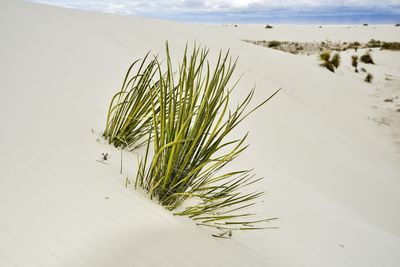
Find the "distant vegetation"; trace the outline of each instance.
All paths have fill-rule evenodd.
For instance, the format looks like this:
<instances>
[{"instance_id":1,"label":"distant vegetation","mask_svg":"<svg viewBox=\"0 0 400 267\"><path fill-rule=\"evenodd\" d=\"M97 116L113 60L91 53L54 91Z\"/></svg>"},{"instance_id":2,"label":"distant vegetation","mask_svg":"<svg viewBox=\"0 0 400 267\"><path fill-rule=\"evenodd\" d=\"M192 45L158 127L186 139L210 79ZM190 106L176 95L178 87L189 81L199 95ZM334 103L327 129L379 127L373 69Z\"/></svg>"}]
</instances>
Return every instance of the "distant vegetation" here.
<instances>
[{"instance_id":1,"label":"distant vegetation","mask_svg":"<svg viewBox=\"0 0 400 267\"><path fill-rule=\"evenodd\" d=\"M326 51L322 53L321 53L319 57L321 61L322 61L321 66L325 67L332 72L335 72L335 68L336 69L339 67L340 63L340 56L338 53L334 54L331 58L331 53L330 51Z\"/></svg>"},{"instance_id":2,"label":"distant vegetation","mask_svg":"<svg viewBox=\"0 0 400 267\"><path fill-rule=\"evenodd\" d=\"M272 26L267 24L265 27L267 29L272 29L274 27Z\"/></svg>"},{"instance_id":3,"label":"distant vegetation","mask_svg":"<svg viewBox=\"0 0 400 267\"><path fill-rule=\"evenodd\" d=\"M356 55L354 55L351 57L352 61L352 65L355 69L355 72L358 73L358 68L357 70L358 62L358 56Z\"/></svg>"},{"instance_id":4,"label":"distant vegetation","mask_svg":"<svg viewBox=\"0 0 400 267\"><path fill-rule=\"evenodd\" d=\"M381 50L385 50L400 51L400 42L385 42L378 40L372 39L366 43L361 43L357 41L353 42L332 42L328 40L320 42L301 42L283 41L273 40L269 41L265 40L260 41L244 40L243 41L254 44L294 54L301 54L305 55L318 54L324 51L345 51L349 49L354 49L356 53L359 49L363 49L368 48L371 52L375 48L380 48Z\"/></svg>"},{"instance_id":5,"label":"distant vegetation","mask_svg":"<svg viewBox=\"0 0 400 267\"><path fill-rule=\"evenodd\" d=\"M365 53L365 54L361 56L361 59L360 57L361 62L368 64L374 64L374 62L370 53L368 52Z\"/></svg>"},{"instance_id":6,"label":"distant vegetation","mask_svg":"<svg viewBox=\"0 0 400 267\"><path fill-rule=\"evenodd\" d=\"M347 49L354 49L357 53L358 48L362 45L358 42L352 42L347 45Z\"/></svg>"},{"instance_id":7,"label":"distant vegetation","mask_svg":"<svg viewBox=\"0 0 400 267\"><path fill-rule=\"evenodd\" d=\"M331 61L333 65L336 69L339 67L341 61L340 56L337 52L336 54L334 54Z\"/></svg>"},{"instance_id":8,"label":"distant vegetation","mask_svg":"<svg viewBox=\"0 0 400 267\"><path fill-rule=\"evenodd\" d=\"M384 42L381 47L381 49L386 50L400 50L400 42Z\"/></svg>"},{"instance_id":9,"label":"distant vegetation","mask_svg":"<svg viewBox=\"0 0 400 267\"><path fill-rule=\"evenodd\" d=\"M365 82L372 83L373 77L374 76L370 73L368 73L365 79Z\"/></svg>"},{"instance_id":10,"label":"distant vegetation","mask_svg":"<svg viewBox=\"0 0 400 267\"><path fill-rule=\"evenodd\" d=\"M382 44L383 43L379 40L372 39L364 46L367 48L380 48Z\"/></svg>"},{"instance_id":11,"label":"distant vegetation","mask_svg":"<svg viewBox=\"0 0 400 267\"><path fill-rule=\"evenodd\" d=\"M362 46L364 48L379 48L382 50L400 50L400 42L386 42L378 40L372 39L369 42Z\"/></svg>"},{"instance_id":12,"label":"distant vegetation","mask_svg":"<svg viewBox=\"0 0 400 267\"><path fill-rule=\"evenodd\" d=\"M270 41L268 44L268 47L272 48L277 47L279 47L282 43L280 41L272 40L274 41Z\"/></svg>"}]
</instances>

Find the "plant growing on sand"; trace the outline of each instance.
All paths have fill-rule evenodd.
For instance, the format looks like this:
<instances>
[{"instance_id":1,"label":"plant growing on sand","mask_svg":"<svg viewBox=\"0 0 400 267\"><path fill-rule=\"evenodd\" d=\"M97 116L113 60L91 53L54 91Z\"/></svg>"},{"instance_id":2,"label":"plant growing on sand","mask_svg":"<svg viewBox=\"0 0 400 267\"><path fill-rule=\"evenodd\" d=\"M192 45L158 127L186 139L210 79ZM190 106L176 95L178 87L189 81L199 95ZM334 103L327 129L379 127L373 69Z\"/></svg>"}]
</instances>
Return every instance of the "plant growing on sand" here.
<instances>
[{"instance_id":1,"label":"plant growing on sand","mask_svg":"<svg viewBox=\"0 0 400 267\"><path fill-rule=\"evenodd\" d=\"M356 41L356 42L349 43L347 47L349 49L354 49L356 53L358 49L361 45L360 43Z\"/></svg>"},{"instance_id":2,"label":"plant growing on sand","mask_svg":"<svg viewBox=\"0 0 400 267\"><path fill-rule=\"evenodd\" d=\"M382 50L400 50L400 42L384 42L381 47Z\"/></svg>"},{"instance_id":3,"label":"plant growing on sand","mask_svg":"<svg viewBox=\"0 0 400 267\"><path fill-rule=\"evenodd\" d=\"M271 48L277 47L281 45L281 42L280 41L272 40L274 41L270 41L268 44L268 47Z\"/></svg>"},{"instance_id":4,"label":"plant growing on sand","mask_svg":"<svg viewBox=\"0 0 400 267\"><path fill-rule=\"evenodd\" d=\"M365 82L372 83L373 77L374 76L370 73L368 73L365 79Z\"/></svg>"},{"instance_id":5,"label":"plant growing on sand","mask_svg":"<svg viewBox=\"0 0 400 267\"><path fill-rule=\"evenodd\" d=\"M337 69L339 67L340 63L340 55L337 53L333 55L331 62L333 66Z\"/></svg>"},{"instance_id":6,"label":"plant growing on sand","mask_svg":"<svg viewBox=\"0 0 400 267\"><path fill-rule=\"evenodd\" d=\"M360 42L359 42L355 41L357 42L352 42L347 45L347 48L350 49L354 49L355 52L357 52L357 49L361 46Z\"/></svg>"},{"instance_id":7,"label":"plant growing on sand","mask_svg":"<svg viewBox=\"0 0 400 267\"><path fill-rule=\"evenodd\" d=\"M321 66L325 67L332 72L335 72L335 67L336 69L339 67L340 63L340 56L338 53L334 54L331 58L331 54L330 51L326 51L322 53L321 53L319 57L321 61L322 61Z\"/></svg>"},{"instance_id":8,"label":"plant growing on sand","mask_svg":"<svg viewBox=\"0 0 400 267\"><path fill-rule=\"evenodd\" d=\"M253 214L237 212L254 204L254 200L261 196L264 192L241 192L241 190L261 179L255 177L251 170L239 170L221 174L221 169L241 154L247 147L245 143L247 134L236 140L227 140L232 132L245 118L272 98L277 92L251 110L247 110L254 94L254 88L233 110L229 109L231 94L235 84L229 89L228 84L236 66L236 61L232 61L228 52L224 55L220 53L216 66L212 68L207 60L208 50L195 47L190 57L186 49L175 78L168 47L166 53L166 73L161 72L162 64L157 62L159 73L159 90L149 90L152 106L152 128L149 134L145 156L140 160L135 183L135 187L144 189L151 197L157 199L167 210L174 210L176 215L188 216L202 225L213 226L223 229L260 229L253 224L269 221L240 219ZM190 205L184 205L185 201L190 199ZM150 144L153 137L154 143Z\"/></svg>"},{"instance_id":9,"label":"plant growing on sand","mask_svg":"<svg viewBox=\"0 0 400 267\"><path fill-rule=\"evenodd\" d=\"M157 94L159 87L158 83L153 83L153 78L157 71L157 62L155 59L148 61L148 53L143 60L135 61L129 68L126 74L120 91L113 96L109 107L105 131L103 134L104 138L108 139L109 143L117 147L128 147L132 150L142 145L147 141L142 139L147 135L152 126L153 106L158 104L153 103L149 97L152 94ZM133 69L140 63L138 70L133 73ZM154 111L157 112L157 106Z\"/></svg>"},{"instance_id":10,"label":"plant growing on sand","mask_svg":"<svg viewBox=\"0 0 400 267\"><path fill-rule=\"evenodd\" d=\"M369 64L374 64L374 62L370 53L368 52L365 53L365 54L361 56L360 60L364 63Z\"/></svg>"},{"instance_id":11,"label":"plant growing on sand","mask_svg":"<svg viewBox=\"0 0 400 267\"><path fill-rule=\"evenodd\" d=\"M356 55L354 55L351 57L352 61L352 65L355 69L355 72L358 73L358 68L357 70L358 62L358 56Z\"/></svg>"},{"instance_id":12,"label":"plant growing on sand","mask_svg":"<svg viewBox=\"0 0 400 267\"><path fill-rule=\"evenodd\" d=\"M370 48L374 48L381 47L382 42L379 40L371 39L365 46L365 47Z\"/></svg>"}]
</instances>

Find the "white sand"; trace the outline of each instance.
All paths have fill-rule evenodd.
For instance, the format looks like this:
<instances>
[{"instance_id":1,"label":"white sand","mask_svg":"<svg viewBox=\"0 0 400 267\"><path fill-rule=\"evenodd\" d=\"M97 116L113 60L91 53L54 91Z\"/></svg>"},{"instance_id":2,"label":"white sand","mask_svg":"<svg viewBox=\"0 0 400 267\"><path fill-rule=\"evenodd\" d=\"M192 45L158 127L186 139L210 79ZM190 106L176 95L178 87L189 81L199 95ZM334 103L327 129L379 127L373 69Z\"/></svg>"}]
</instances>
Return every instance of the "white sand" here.
<instances>
[{"instance_id":1,"label":"white sand","mask_svg":"<svg viewBox=\"0 0 400 267\"><path fill-rule=\"evenodd\" d=\"M399 93L400 52L373 51L377 65L365 67L376 77L372 85L363 82L364 74L355 74L349 65L350 52L342 55L345 61L335 75L320 67L315 57L298 56L245 43L239 39L311 41L316 40L367 41L371 38L388 41L400 41L400 29L393 26L343 27L280 26L268 31L261 27L194 26L140 18L85 12L22 2L18 0L2 0L0 4L0 149L0 266L400 266L400 160L395 127L376 123L397 104L383 102L387 86L393 94ZM233 240L212 239L207 229L196 227L191 220L176 217L131 188L124 188L125 178L119 174L119 156L117 152L97 139L104 127L106 112L110 97L116 92L131 61L143 56L148 50L162 54L166 38L170 41L173 58L178 58L186 42L195 41L216 50L230 48L234 56L240 56L237 73L246 72L237 90L241 96L256 82L259 101L281 86L283 91L241 126L242 131L250 130L250 147L234 167L254 167L258 175L266 177L260 187L268 193L257 208L259 214L279 218L277 230L234 233ZM111 153L109 165L96 162L102 152ZM136 164L136 158L126 156L124 164ZM396 77L388 86L385 73Z\"/></svg>"}]
</instances>

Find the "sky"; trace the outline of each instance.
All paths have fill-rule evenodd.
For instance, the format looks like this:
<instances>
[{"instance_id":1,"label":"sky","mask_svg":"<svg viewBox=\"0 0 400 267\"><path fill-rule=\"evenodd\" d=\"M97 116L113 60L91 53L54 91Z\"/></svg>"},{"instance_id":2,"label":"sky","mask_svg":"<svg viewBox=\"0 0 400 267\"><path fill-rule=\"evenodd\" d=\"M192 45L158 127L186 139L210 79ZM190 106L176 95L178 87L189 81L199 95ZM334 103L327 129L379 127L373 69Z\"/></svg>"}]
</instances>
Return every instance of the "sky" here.
<instances>
[{"instance_id":1,"label":"sky","mask_svg":"<svg viewBox=\"0 0 400 267\"><path fill-rule=\"evenodd\" d=\"M105 12L126 15L133 15L173 20L185 22L204 23L246 23L250 24L257 23L302 23L306 24L319 23L331 24L350 23L400 23L400 0L33 0L31 1L73 8Z\"/></svg>"}]
</instances>

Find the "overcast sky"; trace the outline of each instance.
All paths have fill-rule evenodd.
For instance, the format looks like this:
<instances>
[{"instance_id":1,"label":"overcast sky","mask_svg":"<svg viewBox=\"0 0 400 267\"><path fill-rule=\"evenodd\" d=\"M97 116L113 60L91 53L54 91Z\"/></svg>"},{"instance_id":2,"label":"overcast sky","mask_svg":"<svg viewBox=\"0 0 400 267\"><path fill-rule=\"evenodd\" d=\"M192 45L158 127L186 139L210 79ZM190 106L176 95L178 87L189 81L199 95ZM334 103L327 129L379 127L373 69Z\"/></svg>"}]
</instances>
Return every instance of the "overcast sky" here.
<instances>
[{"instance_id":1,"label":"overcast sky","mask_svg":"<svg viewBox=\"0 0 400 267\"><path fill-rule=\"evenodd\" d=\"M335 15L340 21L340 18L353 16L353 19L357 19L358 15L360 20L376 19L378 21L388 19L395 22L400 20L400 0L31 0L33 1L62 6L87 10L94 10L119 14L133 15L137 15L197 22L261 22L263 18L280 22L284 22L285 18L289 20L293 20L299 17L305 19L315 17L322 19L326 18L334 20Z\"/></svg>"}]
</instances>

